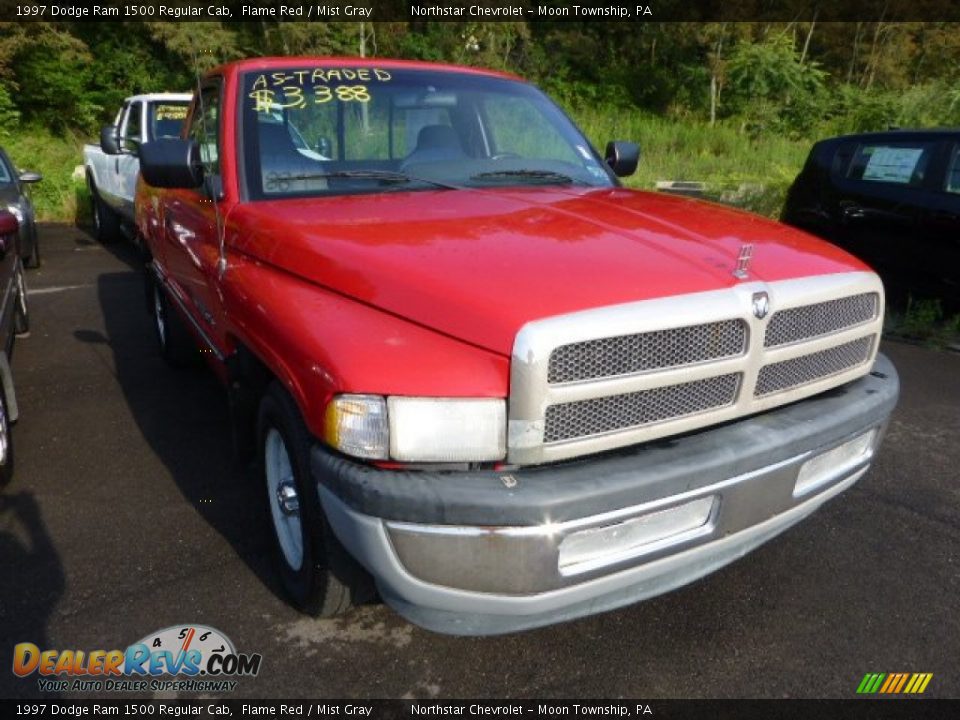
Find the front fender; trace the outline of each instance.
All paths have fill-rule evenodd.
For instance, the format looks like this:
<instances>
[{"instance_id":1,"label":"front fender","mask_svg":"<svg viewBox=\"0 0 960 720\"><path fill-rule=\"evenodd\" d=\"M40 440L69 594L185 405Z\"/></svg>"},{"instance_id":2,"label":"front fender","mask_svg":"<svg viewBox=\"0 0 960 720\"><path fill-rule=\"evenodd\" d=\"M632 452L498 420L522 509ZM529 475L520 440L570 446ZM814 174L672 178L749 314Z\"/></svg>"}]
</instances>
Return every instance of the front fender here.
<instances>
[{"instance_id":1,"label":"front fender","mask_svg":"<svg viewBox=\"0 0 960 720\"><path fill-rule=\"evenodd\" d=\"M295 398L312 433L322 436L325 408L332 396L339 393L450 397L507 397L509 379L509 359L436 332L261 263L234 255L224 279L223 296L234 342L240 342L257 355Z\"/></svg>"}]
</instances>

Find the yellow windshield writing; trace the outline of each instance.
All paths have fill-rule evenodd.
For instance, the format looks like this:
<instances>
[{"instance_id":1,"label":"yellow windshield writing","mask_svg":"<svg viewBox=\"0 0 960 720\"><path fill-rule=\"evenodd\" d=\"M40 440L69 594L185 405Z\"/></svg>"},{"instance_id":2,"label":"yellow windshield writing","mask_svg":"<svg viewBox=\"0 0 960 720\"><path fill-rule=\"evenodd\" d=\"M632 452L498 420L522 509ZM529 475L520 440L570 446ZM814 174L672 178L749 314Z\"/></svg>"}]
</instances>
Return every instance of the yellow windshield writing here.
<instances>
[{"instance_id":1,"label":"yellow windshield writing","mask_svg":"<svg viewBox=\"0 0 960 720\"><path fill-rule=\"evenodd\" d=\"M393 78L388 71L378 68L317 68L308 70L285 71L259 74L255 79L248 97L252 100L255 112L262 113L277 112L286 109L302 109L311 104L322 104L335 100L342 102L367 102L371 100L370 85L388 82ZM361 83L357 84L344 84L340 83Z\"/></svg>"},{"instance_id":2,"label":"yellow windshield writing","mask_svg":"<svg viewBox=\"0 0 960 720\"><path fill-rule=\"evenodd\" d=\"M184 120L187 115L187 107L180 105L157 105L155 109L155 117L157 121L168 120Z\"/></svg>"},{"instance_id":3,"label":"yellow windshield writing","mask_svg":"<svg viewBox=\"0 0 960 720\"><path fill-rule=\"evenodd\" d=\"M358 81L367 83L372 82L388 82L393 78L388 71L377 68L339 68L325 69L317 68L310 70L286 71L261 74L257 77L252 86L252 90L291 85L311 85Z\"/></svg>"}]
</instances>

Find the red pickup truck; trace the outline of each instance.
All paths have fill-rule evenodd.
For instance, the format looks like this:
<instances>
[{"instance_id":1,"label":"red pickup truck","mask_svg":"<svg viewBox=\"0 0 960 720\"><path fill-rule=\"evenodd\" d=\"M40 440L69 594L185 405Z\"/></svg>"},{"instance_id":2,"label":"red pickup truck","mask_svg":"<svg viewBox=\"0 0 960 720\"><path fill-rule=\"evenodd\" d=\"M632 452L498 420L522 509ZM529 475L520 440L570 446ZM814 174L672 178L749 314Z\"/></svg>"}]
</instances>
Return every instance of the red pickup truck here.
<instances>
[{"instance_id":1,"label":"red pickup truck","mask_svg":"<svg viewBox=\"0 0 960 720\"><path fill-rule=\"evenodd\" d=\"M342 611L375 585L384 601L411 621L444 633L489 634L533 627L614 608L676 588L741 557L852 485L869 467L899 393L896 371L878 351L884 311L884 289L876 275L848 253L793 228L717 205L622 188L617 177L634 172L640 151L630 142L611 142L602 157L560 109L535 87L511 75L437 64L346 58L295 57L246 60L212 70L199 84L182 137L143 144L135 215L147 254L148 303L163 356L176 363L198 348L228 388L236 448L257 458L285 585L299 608L322 616Z\"/></svg>"}]
</instances>

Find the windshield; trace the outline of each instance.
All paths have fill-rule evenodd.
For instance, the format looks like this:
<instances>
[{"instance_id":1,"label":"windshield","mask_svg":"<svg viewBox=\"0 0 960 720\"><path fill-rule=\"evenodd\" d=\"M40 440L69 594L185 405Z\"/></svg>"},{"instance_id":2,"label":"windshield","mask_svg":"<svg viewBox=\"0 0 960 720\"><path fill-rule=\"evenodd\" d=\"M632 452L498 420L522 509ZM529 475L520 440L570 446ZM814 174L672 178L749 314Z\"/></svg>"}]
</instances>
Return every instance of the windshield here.
<instances>
[{"instance_id":1,"label":"windshield","mask_svg":"<svg viewBox=\"0 0 960 720\"><path fill-rule=\"evenodd\" d=\"M148 121L149 135L150 140L169 138L179 138L183 124L187 115L189 101L164 101L150 104Z\"/></svg>"},{"instance_id":2,"label":"windshield","mask_svg":"<svg viewBox=\"0 0 960 720\"><path fill-rule=\"evenodd\" d=\"M297 67L246 74L242 96L247 190L252 199L294 196L436 188L554 185L613 186L614 180L599 157L575 126L543 93L528 84L505 79L463 73L357 67Z\"/></svg>"}]
</instances>

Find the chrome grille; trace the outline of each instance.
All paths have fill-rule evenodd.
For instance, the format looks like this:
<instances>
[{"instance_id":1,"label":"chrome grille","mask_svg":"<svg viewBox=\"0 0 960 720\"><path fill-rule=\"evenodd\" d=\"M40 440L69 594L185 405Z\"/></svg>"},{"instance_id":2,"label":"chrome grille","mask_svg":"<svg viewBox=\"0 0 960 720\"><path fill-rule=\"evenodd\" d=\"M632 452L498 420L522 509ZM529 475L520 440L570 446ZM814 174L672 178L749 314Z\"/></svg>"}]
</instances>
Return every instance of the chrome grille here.
<instances>
[{"instance_id":1,"label":"chrome grille","mask_svg":"<svg viewBox=\"0 0 960 720\"><path fill-rule=\"evenodd\" d=\"M870 336L820 351L764 366L760 371L754 393L755 397L763 396L801 386L844 371L866 362L870 357L874 337Z\"/></svg>"},{"instance_id":2,"label":"chrome grille","mask_svg":"<svg viewBox=\"0 0 960 720\"><path fill-rule=\"evenodd\" d=\"M765 347L774 347L826 335L859 325L874 319L877 315L879 303L878 293L864 293L856 295L779 311L773 314L766 329L764 343Z\"/></svg>"},{"instance_id":3,"label":"chrome grille","mask_svg":"<svg viewBox=\"0 0 960 720\"><path fill-rule=\"evenodd\" d=\"M741 355L746 351L747 328L743 320L734 319L718 322L600 339L564 345L554 350L550 358L547 381L553 384L625 375L647 371L676 367Z\"/></svg>"},{"instance_id":4,"label":"chrome grille","mask_svg":"<svg viewBox=\"0 0 960 720\"><path fill-rule=\"evenodd\" d=\"M700 380L641 391L548 406L546 412L544 441L550 443L642 426L686 416L731 405L735 402L742 377L739 372Z\"/></svg>"},{"instance_id":5,"label":"chrome grille","mask_svg":"<svg viewBox=\"0 0 960 720\"><path fill-rule=\"evenodd\" d=\"M642 443L735 420L803 399L864 376L876 354L883 322L883 286L872 272L853 271L767 282L756 280L708 291L653 298L595 308L530 321L518 330L511 355L506 459L513 465L533 465L554 462ZM764 292L775 311L765 317L757 317L755 301Z\"/></svg>"}]
</instances>

